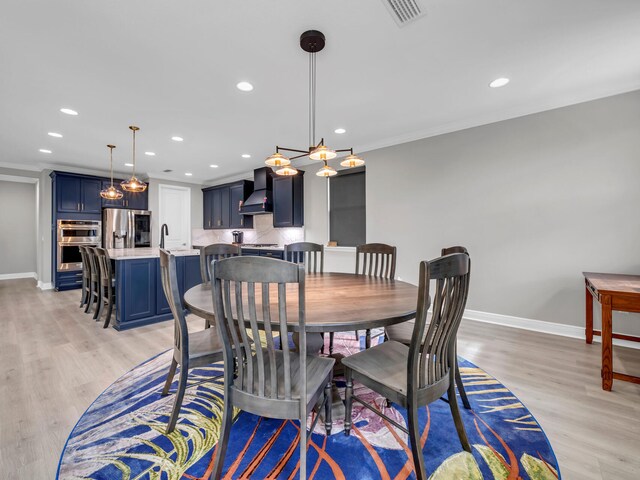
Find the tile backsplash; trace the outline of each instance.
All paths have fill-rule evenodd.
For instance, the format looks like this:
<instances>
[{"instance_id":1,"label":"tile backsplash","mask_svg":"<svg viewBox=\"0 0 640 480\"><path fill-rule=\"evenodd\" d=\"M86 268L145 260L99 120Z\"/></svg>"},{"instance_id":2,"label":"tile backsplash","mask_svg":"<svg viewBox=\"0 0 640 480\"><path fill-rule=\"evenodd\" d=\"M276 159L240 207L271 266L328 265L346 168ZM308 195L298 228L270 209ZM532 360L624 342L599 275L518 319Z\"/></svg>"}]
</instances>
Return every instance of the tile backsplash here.
<instances>
[{"instance_id":1,"label":"tile backsplash","mask_svg":"<svg viewBox=\"0 0 640 480\"><path fill-rule=\"evenodd\" d=\"M254 229L237 229L244 232L244 243L271 243L281 245L297 242L304 241L304 228L274 228L272 214L254 215ZM236 229L214 230L207 230L199 228L192 230L192 245L200 246L215 243L231 243L233 239L231 232Z\"/></svg>"}]
</instances>

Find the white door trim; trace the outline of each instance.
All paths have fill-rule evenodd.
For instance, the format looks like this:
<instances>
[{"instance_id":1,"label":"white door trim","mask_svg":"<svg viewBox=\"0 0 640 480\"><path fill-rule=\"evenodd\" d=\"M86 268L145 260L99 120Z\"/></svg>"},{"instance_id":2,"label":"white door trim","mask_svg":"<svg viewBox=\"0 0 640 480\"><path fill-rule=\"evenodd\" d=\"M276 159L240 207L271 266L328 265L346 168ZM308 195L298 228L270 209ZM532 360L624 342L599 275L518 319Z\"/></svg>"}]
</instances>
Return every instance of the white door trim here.
<instances>
[{"instance_id":1,"label":"white door trim","mask_svg":"<svg viewBox=\"0 0 640 480\"><path fill-rule=\"evenodd\" d=\"M191 228L192 230L191 221L191 188L168 184L158 184L158 228L160 228L162 224L160 222L162 218L162 201L163 191L168 189L177 190L188 192L186 206L184 214L187 218L189 227L187 233L187 243L186 248L191 248Z\"/></svg>"}]
</instances>

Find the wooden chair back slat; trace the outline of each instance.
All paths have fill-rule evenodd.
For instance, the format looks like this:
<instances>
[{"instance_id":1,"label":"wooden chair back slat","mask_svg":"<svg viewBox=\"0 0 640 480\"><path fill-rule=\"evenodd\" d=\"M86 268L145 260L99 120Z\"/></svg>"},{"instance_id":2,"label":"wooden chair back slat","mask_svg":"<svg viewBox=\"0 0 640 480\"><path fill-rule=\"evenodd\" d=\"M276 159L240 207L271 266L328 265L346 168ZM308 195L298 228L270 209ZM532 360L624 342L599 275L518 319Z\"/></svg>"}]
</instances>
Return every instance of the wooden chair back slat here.
<instances>
[{"instance_id":1,"label":"wooden chair back slat","mask_svg":"<svg viewBox=\"0 0 640 480\"><path fill-rule=\"evenodd\" d=\"M395 246L378 243L370 243L356 246L356 266L355 273L358 274L390 279L395 278L396 260L396 256L397 250Z\"/></svg>"},{"instance_id":2,"label":"wooden chair back slat","mask_svg":"<svg viewBox=\"0 0 640 480\"><path fill-rule=\"evenodd\" d=\"M324 265L324 245L308 242L297 242L285 246L284 250L285 256L285 260L295 263L304 264L307 273L323 273Z\"/></svg>"},{"instance_id":3,"label":"wooden chair back slat","mask_svg":"<svg viewBox=\"0 0 640 480\"><path fill-rule=\"evenodd\" d=\"M410 347L408 369L410 377L408 384L411 388L426 388L444 378L450 371L454 364L455 340L464 311L469 285L470 261L467 253L453 253L428 262L421 262L420 269L418 308ZM434 280L435 287L431 320L426 328L427 312L429 308L430 281Z\"/></svg>"},{"instance_id":4,"label":"wooden chair back slat","mask_svg":"<svg viewBox=\"0 0 640 480\"><path fill-rule=\"evenodd\" d=\"M201 248L200 253L200 268L202 283L208 283L210 280L210 273L209 268L212 261L241 255L241 247L237 245L221 243L215 243Z\"/></svg>"}]
</instances>

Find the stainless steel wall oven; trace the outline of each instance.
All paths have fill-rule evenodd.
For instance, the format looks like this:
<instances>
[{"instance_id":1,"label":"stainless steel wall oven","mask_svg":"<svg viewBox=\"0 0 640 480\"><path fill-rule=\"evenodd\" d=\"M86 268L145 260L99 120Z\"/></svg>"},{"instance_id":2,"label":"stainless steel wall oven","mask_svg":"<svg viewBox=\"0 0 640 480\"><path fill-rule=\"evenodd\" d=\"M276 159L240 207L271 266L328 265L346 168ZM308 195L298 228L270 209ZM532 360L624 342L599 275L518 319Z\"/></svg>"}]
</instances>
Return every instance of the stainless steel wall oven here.
<instances>
[{"instance_id":1,"label":"stainless steel wall oven","mask_svg":"<svg viewBox=\"0 0 640 480\"><path fill-rule=\"evenodd\" d=\"M86 246L101 247L102 234L101 221L83 220L58 220L57 225L57 272L82 270L82 261L79 249L78 247L82 245Z\"/></svg>"}]
</instances>

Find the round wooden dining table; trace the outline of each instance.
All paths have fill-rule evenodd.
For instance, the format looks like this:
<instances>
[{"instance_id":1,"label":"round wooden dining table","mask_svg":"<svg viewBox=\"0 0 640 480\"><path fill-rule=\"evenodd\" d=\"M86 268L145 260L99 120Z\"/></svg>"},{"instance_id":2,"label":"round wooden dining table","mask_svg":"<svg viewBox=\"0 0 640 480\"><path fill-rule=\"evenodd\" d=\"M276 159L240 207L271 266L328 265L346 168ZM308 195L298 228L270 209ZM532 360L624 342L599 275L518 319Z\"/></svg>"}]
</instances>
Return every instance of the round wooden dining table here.
<instances>
[{"instance_id":1,"label":"round wooden dining table","mask_svg":"<svg viewBox=\"0 0 640 480\"><path fill-rule=\"evenodd\" d=\"M317 273L305 275L305 315L307 352L319 352L323 344L322 333L361 330L388 326L406 321L415 317L418 291L417 287L402 281L364 275L341 273ZM200 284L185 292L184 299L185 306L190 312L207 320L209 324L214 325L213 301L210 284ZM297 284L287 284L287 321L293 331L298 330L298 305ZM334 385L332 404L333 418L344 418L344 405ZM341 374L341 354L332 355L337 361L334 374ZM256 294L256 310L261 311L261 295ZM276 289L271 289L271 301L277 304ZM297 336L294 332L294 342L297 346Z\"/></svg>"},{"instance_id":2,"label":"round wooden dining table","mask_svg":"<svg viewBox=\"0 0 640 480\"><path fill-rule=\"evenodd\" d=\"M307 333L318 333L362 330L388 326L414 318L416 313L417 287L402 281L363 275L340 273L318 273L305 275L305 320ZM210 284L200 284L185 292L184 299L185 306L190 312L207 320L213 324L214 317L212 296ZM294 332L298 328L297 284L287 284L287 320ZM256 295L257 311L261 311L261 295ZM272 289L272 301L276 303L276 289Z\"/></svg>"}]
</instances>

